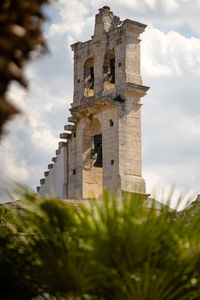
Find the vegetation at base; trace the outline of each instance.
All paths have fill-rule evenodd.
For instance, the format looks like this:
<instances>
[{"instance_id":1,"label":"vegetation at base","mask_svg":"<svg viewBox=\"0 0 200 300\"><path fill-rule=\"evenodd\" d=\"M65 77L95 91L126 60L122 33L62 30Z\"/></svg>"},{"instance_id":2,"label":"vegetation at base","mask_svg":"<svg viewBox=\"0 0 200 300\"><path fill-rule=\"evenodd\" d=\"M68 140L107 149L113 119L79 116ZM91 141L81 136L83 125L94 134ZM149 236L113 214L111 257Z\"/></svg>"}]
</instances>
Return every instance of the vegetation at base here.
<instances>
[{"instance_id":1,"label":"vegetation at base","mask_svg":"<svg viewBox=\"0 0 200 300\"><path fill-rule=\"evenodd\" d=\"M43 199L31 192L24 190L20 201L16 203L16 207L4 207L0 211L0 299L64 299L107 300L118 299L155 300L200 299L200 213L177 214L164 207L159 216L154 206L150 209L146 207L145 202L139 195L124 195L119 199L105 192L101 201L92 200L90 205L80 204L79 206L69 205L57 199Z\"/></svg>"}]
</instances>

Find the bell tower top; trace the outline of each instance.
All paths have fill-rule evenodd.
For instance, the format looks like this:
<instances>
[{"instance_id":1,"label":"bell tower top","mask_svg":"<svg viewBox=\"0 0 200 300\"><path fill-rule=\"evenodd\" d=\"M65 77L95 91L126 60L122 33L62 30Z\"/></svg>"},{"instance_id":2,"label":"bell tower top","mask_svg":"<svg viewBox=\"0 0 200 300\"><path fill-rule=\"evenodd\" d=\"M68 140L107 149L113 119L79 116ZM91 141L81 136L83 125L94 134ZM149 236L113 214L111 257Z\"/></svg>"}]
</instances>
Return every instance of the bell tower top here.
<instances>
[{"instance_id":1,"label":"bell tower top","mask_svg":"<svg viewBox=\"0 0 200 300\"><path fill-rule=\"evenodd\" d=\"M108 6L100 8L95 20L94 34L89 41L76 43L71 46L74 53L74 94L72 108L84 105L89 101L96 100L110 95L113 99L118 98L125 99L127 91L134 91L141 96L145 96L146 88L142 84L140 72L140 34L145 31L146 25L138 22L127 19L121 22L119 16L115 16Z\"/></svg>"}]
</instances>

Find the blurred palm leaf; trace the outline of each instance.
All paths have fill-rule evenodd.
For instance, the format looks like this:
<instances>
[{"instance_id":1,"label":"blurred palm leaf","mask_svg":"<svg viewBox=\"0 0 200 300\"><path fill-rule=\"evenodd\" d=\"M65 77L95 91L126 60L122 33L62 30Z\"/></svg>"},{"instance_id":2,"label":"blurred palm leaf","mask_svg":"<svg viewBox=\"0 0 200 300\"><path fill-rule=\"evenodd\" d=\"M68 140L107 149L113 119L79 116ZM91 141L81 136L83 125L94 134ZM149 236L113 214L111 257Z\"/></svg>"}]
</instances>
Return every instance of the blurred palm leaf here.
<instances>
[{"instance_id":1,"label":"blurred palm leaf","mask_svg":"<svg viewBox=\"0 0 200 300\"><path fill-rule=\"evenodd\" d=\"M1 136L4 124L17 113L19 113L19 111L13 104L9 102L6 93L10 84L13 80L18 82L21 86L27 87L27 81L23 74L23 70L28 61L31 59L32 52L34 51L37 56L43 53L47 50L46 44L42 32L42 24L45 19L43 12L43 6L52 1L48 0L35 0L31 1L27 0L1 0L0 3L0 136Z\"/></svg>"},{"instance_id":2,"label":"blurred palm leaf","mask_svg":"<svg viewBox=\"0 0 200 300\"><path fill-rule=\"evenodd\" d=\"M142 300L147 299L164 300L187 299L200 299L199 285L200 275L199 271L200 263L200 213L185 215L180 213L177 218L175 212L165 209L158 215L154 206L149 209L140 195L122 195L120 200L105 192L102 201L93 200L90 207L83 204L77 207L55 199L43 199L32 193L26 191L18 209L7 209L13 218L7 218L7 232L3 226L1 232L0 265L8 268L12 265L12 272L8 272L8 276L0 275L0 282L4 281L4 294L10 294L10 298L6 297L1 299L31 299L38 296L56 299L128 299ZM11 280L16 283L11 290Z\"/></svg>"}]
</instances>

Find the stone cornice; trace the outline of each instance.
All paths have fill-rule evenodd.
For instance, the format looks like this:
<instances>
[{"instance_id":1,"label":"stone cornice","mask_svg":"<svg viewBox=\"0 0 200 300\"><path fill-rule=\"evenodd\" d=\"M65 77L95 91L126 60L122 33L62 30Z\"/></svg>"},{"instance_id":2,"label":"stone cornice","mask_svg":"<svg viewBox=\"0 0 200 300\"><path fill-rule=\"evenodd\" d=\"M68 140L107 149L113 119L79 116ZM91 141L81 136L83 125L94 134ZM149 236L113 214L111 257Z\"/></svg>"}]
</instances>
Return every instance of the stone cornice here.
<instances>
[{"instance_id":1,"label":"stone cornice","mask_svg":"<svg viewBox=\"0 0 200 300\"><path fill-rule=\"evenodd\" d=\"M146 93L149 89L149 87L147 86L140 85L128 82L127 84L126 82L126 92L128 92L140 97L142 97L146 95Z\"/></svg>"},{"instance_id":2,"label":"stone cornice","mask_svg":"<svg viewBox=\"0 0 200 300\"><path fill-rule=\"evenodd\" d=\"M129 30L133 31L139 34L144 32L144 31L147 26L146 24L139 23L139 22L128 19L127 19L123 21L123 27L128 29Z\"/></svg>"},{"instance_id":3,"label":"stone cornice","mask_svg":"<svg viewBox=\"0 0 200 300\"><path fill-rule=\"evenodd\" d=\"M112 107L117 106L117 102L113 97L109 96L104 96L106 97L102 97L95 99L95 97L92 97L85 99L86 102L74 107L70 109L71 114L77 116L77 118L79 118L78 115L80 115L80 114L88 117L90 115L96 113L100 110L103 110L107 108L110 106Z\"/></svg>"}]
</instances>

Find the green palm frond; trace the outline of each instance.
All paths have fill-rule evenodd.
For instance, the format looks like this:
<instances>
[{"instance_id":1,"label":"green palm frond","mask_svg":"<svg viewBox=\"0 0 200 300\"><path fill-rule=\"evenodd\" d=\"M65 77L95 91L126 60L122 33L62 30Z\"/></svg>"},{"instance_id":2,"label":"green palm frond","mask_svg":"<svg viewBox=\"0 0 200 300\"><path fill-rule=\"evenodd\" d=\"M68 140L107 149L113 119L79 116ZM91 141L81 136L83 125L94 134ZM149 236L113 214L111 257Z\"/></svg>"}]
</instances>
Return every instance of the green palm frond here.
<instances>
[{"instance_id":1,"label":"green palm frond","mask_svg":"<svg viewBox=\"0 0 200 300\"><path fill-rule=\"evenodd\" d=\"M23 196L15 208L6 208L10 217L4 220L7 229L5 232L5 225L0 227L0 269L5 271L0 276L2 299L33 299L37 297L52 299L116 299L155 300L200 299L200 275L199 271L200 263L200 215L198 211L176 215L175 211L170 210L166 207L158 214L155 205L148 207L147 202L141 195L122 194L119 199L105 191L101 200L91 200L89 206L80 201L80 205L76 206L54 199L44 199L29 191L23 189ZM6 274L5 270L9 270Z\"/></svg>"}]
</instances>

